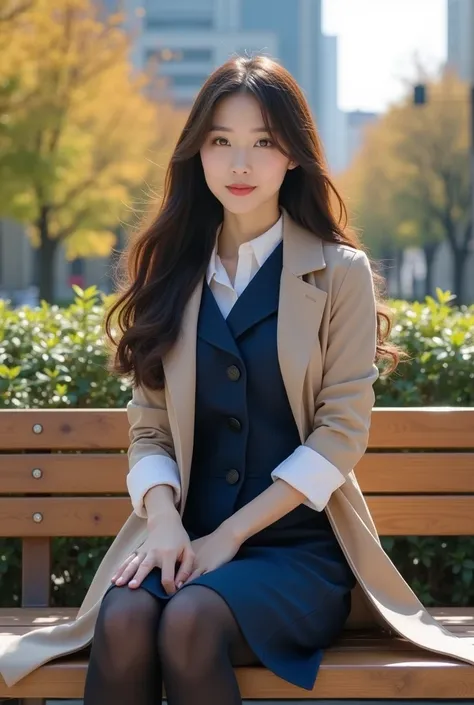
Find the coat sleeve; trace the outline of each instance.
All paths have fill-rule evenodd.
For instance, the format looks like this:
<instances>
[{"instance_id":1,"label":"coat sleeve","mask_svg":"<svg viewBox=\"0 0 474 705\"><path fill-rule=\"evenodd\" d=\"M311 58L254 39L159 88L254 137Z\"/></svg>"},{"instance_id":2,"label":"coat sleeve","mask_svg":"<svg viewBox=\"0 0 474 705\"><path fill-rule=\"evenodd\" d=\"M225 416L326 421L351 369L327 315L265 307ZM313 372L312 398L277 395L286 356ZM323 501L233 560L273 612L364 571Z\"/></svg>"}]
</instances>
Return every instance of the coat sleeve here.
<instances>
[{"instance_id":1,"label":"coat sleeve","mask_svg":"<svg viewBox=\"0 0 474 705\"><path fill-rule=\"evenodd\" d=\"M130 444L128 449L129 471L127 477L127 486L135 513L145 519L147 515L143 499L146 493L151 487L162 484L170 485L174 489L175 505L179 504L181 492L180 479L169 422L164 390L149 390L140 386L133 389L132 398L127 405L127 414L130 426L129 431Z\"/></svg>"},{"instance_id":2,"label":"coat sleeve","mask_svg":"<svg viewBox=\"0 0 474 705\"><path fill-rule=\"evenodd\" d=\"M315 402L315 413L312 431L304 443L272 473L273 479L283 479L304 494L307 498L306 505L319 511L325 507L332 493L345 482L347 475L359 461L367 448L371 415L375 399L373 385L379 374L375 363L377 332L376 304L372 275L368 258L363 251L355 251L331 307L328 341L323 372L323 383Z\"/></svg>"}]
</instances>

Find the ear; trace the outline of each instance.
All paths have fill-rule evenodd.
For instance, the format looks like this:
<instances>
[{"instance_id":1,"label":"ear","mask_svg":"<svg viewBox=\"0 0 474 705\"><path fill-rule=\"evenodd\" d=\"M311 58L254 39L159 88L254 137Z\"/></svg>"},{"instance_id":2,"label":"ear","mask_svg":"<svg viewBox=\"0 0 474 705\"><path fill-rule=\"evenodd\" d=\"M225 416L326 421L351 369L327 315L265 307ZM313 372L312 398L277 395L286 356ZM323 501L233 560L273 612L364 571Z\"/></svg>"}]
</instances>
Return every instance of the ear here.
<instances>
[{"instance_id":1,"label":"ear","mask_svg":"<svg viewBox=\"0 0 474 705\"><path fill-rule=\"evenodd\" d=\"M291 160L288 165L288 170L291 170L297 167L298 165L297 163Z\"/></svg>"}]
</instances>

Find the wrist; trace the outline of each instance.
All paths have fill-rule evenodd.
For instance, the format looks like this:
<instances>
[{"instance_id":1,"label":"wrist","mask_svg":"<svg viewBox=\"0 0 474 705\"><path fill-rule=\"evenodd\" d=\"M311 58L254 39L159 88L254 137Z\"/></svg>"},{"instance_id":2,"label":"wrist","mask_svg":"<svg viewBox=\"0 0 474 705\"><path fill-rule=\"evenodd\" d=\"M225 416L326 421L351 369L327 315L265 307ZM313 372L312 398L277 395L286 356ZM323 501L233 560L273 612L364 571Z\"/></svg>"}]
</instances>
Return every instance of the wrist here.
<instances>
[{"instance_id":1,"label":"wrist","mask_svg":"<svg viewBox=\"0 0 474 705\"><path fill-rule=\"evenodd\" d=\"M170 506L163 506L165 507L154 508L153 511L149 512L147 516L147 526L154 526L160 524L167 524L173 522L177 520L181 521L180 515L176 507Z\"/></svg>"},{"instance_id":2,"label":"wrist","mask_svg":"<svg viewBox=\"0 0 474 705\"><path fill-rule=\"evenodd\" d=\"M223 522L220 528L230 539L234 545L241 546L245 541L248 537L246 533L238 520L236 520L236 514L227 519Z\"/></svg>"},{"instance_id":3,"label":"wrist","mask_svg":"<svg viewBox=\"0 0 474 705\"><path fill-rule=\"evenodd\" d=\"M145 494L143 498L143 503L146 513L147 518L151 518L157 516L171 516L178 511L175 502L175 497L174 490L171 486L164 484L159 484L151 487Z\"/></svg>"}]
</instances>

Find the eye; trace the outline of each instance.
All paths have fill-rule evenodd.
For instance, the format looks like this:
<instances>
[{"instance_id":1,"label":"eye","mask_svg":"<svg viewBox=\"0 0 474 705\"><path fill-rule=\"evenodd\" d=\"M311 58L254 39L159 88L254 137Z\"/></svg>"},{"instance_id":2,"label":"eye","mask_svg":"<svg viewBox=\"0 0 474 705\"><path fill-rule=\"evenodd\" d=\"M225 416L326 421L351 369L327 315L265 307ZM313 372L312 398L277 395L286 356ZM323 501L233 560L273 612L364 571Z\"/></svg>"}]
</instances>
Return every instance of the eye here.
<instances>
[{"instance_id":1,"label":"eye","mask_svg":"<svg viewBox=\"0 0 474 705\"><path fill-rule=\"evenodd\" d=\"M223 137L216 137L212 142L212 144L214 144L218 146L227 146L229 143L228 139Z\"/></svg>"},{"instance_id":2,"label":"eye","mask_svg":"<svg viewBox=\"0 0 474 705\"><path fill-rule=\"evenodd\" d=\"M262 138L257 141L256 146L265 148L266 147L271 147L273 146L273 142L268 138Z\"/></svg>"}]
</instances>

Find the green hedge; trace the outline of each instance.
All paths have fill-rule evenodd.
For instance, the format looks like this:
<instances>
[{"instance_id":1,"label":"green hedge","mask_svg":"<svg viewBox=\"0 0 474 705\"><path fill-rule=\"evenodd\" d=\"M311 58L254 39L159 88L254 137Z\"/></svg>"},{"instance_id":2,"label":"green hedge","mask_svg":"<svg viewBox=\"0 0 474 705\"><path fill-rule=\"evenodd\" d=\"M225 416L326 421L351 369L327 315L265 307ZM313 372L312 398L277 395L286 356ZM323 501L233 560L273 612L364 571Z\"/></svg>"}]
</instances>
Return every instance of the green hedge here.
<instances>
[{"instance_id":1,"label":"green hedge","mask_svg":"<svg viewBox=\"0 0 474 705\"><path fill-rule=\"evenodd\" d=\"M0 407L8 409L35 408L123 408L130 396L130 385L106 372L107 351L103 335L103 314L109 300L93 287L85 291L76 288L76 300L66 309L44 304L36 309L23 308L12 310L7 303L0 301ZM418 303L390 302L397 316L392 339L407 351L411 361L403 363L395 374L376 383L376 405L381 406L472 406L474 395L474 306L455 308L449 294L438 291L438 301L430 298ZM427 605L474 605L474 540L470 537L383 537L384 547L415 591ZM99 563L111 542L110 538L56 538L53 549L53 604L74 606L80 603ZM17 605L21 598L20 575L21 547L18 540L0 539L0 606Z\"/></svg>"}]
</instances>

